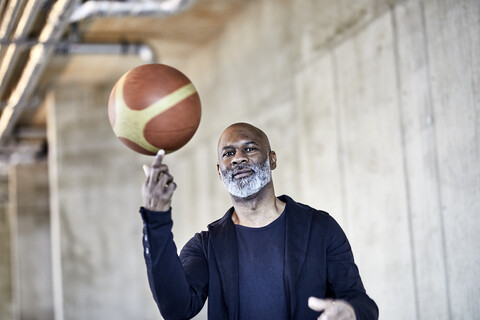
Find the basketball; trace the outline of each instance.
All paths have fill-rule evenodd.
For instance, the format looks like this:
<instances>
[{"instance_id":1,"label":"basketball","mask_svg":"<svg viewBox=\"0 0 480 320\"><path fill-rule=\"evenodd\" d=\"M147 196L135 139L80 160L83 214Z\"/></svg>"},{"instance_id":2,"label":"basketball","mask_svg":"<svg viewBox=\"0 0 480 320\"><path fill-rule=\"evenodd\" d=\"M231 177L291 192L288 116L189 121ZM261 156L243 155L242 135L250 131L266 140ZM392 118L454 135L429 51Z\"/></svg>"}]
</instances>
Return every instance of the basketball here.
<instances>
[{"instance_id":1,"label":"basketball","mask_svg":"<svg viewBox=\"0 0 480 320\"><path fill-rule=\"evenodd\" d=\"M108 116L115 135L129 148L139 153L147 155L155 155L159 149L164 149L167 154L182 148L193 136L199 126L201 115L201 104L198 92L191 81L181 72L173 67L162 64L146 64L134 68L124 74L116 83L111 91L108 103Z\"/></svg>"}]
</instances>

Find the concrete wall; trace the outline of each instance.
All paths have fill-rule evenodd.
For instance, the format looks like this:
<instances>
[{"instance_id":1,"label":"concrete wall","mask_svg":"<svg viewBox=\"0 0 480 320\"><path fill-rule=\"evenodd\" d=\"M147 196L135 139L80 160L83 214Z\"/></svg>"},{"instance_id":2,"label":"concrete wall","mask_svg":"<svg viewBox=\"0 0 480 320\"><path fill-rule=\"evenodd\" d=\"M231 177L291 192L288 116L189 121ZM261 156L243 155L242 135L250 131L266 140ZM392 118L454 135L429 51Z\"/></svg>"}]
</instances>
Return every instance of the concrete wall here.
<instances>
[{"instance_id":1,"label":"concrete wall","mask_svg":"<svg viewBox=\"0 0 480 320\"><path fill-rule=\"evenodd\" d=\"M241 13L215 41L195 52L182 68L196 82L203 99L205 113L201 127L194 139L187 147L168 159L179 186L174 202L176 237L182 243L196 229L224 213L228 198L218 182L215 170L215 145L219 134L227 124L238 121L250 121L265 129L279 158L279 165L274 175L278 193L289 193L298 200L329 211L344 227L349 237L367 290L378 303L382 319L475 319L480 317L480 310L476 301L480 293L479 259L480 165L479 113L480 107L479 79L480 71L480 1L293 1L265 0L252 2L248 10Z\"/></svg>"},{"instance_id":2,"label":"concrete wall","mask_svg":"<svg viewBox=\"0 0 480 320\"><path fill-rule=\"evenodd\" d=\"M205 229L207 224L223 215L231 204L216 174L216 145L219 134L229 124L239 121L251 122L263 128L279 158L274 178L277 194L287 193L297 200L328 211L341 223L349 238L367 290L380 306L381 319L476 319L480 317L477 301L480 294L479 212L480 207L480 142L478 133L480 104L480 2L473 0L337 1L255 0L231 22L218 38L195 51L180 64L178 57L163 57L162 62L174 64L193 80L203 100L203 118L198 132L186 147L165 158L179 186L173 200L175 240L180 248L196 231ZM133 153L115 138L108 122L106 104L113 82L104 86L55 88L48 96L49 163L55 319L160 319L148 288L141 245L140 188L143 181L142 164L153 159Z\"/></svg>"}]
</instances>

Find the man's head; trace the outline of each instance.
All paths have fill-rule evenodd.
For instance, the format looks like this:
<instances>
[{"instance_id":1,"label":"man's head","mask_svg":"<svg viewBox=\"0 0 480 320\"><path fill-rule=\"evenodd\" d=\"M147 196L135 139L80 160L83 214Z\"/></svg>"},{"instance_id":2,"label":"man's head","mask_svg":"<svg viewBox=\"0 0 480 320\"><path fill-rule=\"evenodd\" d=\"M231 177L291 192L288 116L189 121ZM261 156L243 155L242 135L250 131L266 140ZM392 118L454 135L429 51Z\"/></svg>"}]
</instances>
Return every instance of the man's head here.
<instances>
[{"instance_id":1,"label":"man's head","mask_svg":"<svg viewBox=\"0 0 480 320\"><path fill-rule=\"evenodd\" d=\"M267 185L271 183L271 170L276 169L276 154L271 150L268 138L263 131L250 124L244 123L236 123L226 128L219 140L218 145L218 162L217 167L219 174L229 193L234 196L240 198L247 198L257 193Z\"/></svg>"}]
</instances>

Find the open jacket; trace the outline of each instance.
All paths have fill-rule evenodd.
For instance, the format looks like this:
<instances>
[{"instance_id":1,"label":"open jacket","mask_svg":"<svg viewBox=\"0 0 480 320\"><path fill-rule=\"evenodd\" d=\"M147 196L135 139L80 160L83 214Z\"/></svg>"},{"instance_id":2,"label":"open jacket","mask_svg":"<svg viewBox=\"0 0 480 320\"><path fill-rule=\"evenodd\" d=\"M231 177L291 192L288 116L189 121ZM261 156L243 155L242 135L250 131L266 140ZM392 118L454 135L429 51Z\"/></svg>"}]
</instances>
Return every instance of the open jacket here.
<instances>
[{"instance_id":1,"label":"open jacket","mask_svg":"<svg viewBox=\"0 0 480 320\"><path fill-rule=\"evenodd\" d=\"M239 309L239 286L238 257L235 226L231 218L233 208L227 211L224 217L210 224L208 230L196 234L184 247L178 257L171 230L172 226L171 212L153 212L141 207L144 224L144 254L151 291L162 315L166 319L189 319L195 316L202 308L208 295L208 316L210 320L238 319ZM378 309L374 301L368 297L363 286L349 243L343 231L333 218L326 213L296 202L286 195L278 198L286 203L286 231L284 273L287 308L291 319L316 319L320 314L308 308L307 301L310 296L347 300L353 307L358 320L378 319Z\"/></svg>"}]
</instances>

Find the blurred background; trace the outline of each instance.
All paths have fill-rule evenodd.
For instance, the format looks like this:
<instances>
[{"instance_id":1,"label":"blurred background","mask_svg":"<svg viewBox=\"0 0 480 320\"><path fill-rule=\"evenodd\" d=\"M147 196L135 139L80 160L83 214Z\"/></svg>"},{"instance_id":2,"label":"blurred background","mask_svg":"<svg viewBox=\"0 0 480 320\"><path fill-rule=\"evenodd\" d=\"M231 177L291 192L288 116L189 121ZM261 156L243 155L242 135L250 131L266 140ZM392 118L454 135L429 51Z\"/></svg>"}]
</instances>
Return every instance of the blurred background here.
<instances>
[{"instance_id":1,"label":"blurred background","mask_svg":"<svg viewBox=\"0 0 480 320\"><path fill-rule=\"evenodd\" d=\"M183 148L165 158L178 185L173 201L174 235L179 250L189 238L225 213L231 202L216 173L216 144L221 131L232 122L247 121L265 130L279 159L273 177L278 194L288 194L298 201L329 212L341 224L348 236L368 294L379 304L381 319L480 319L480 15L480 0L156 0L144 1L0 0L0 319L161 319L149 290L143 258L139 209L141 203L142 165L154 159L130 151L114 135L107 117L108 93L121 75L137 65L159 61L179 69L195 83L203 104L202 122L194 138ZM207 319L205 309L196 319Z\"/></svg>"}]
</instances>

